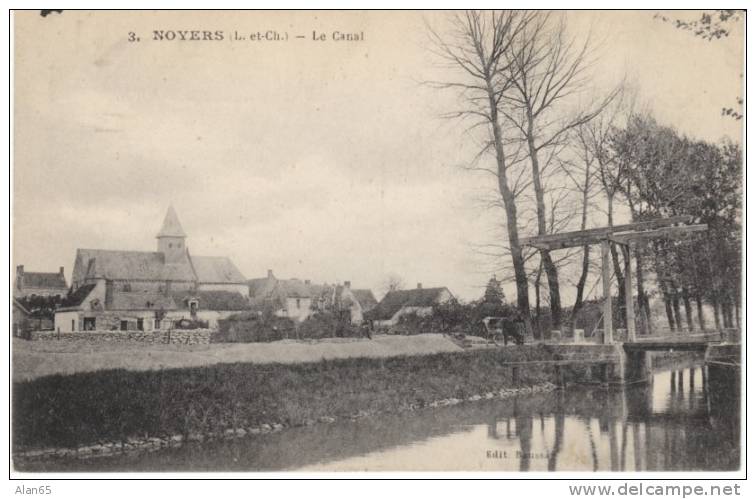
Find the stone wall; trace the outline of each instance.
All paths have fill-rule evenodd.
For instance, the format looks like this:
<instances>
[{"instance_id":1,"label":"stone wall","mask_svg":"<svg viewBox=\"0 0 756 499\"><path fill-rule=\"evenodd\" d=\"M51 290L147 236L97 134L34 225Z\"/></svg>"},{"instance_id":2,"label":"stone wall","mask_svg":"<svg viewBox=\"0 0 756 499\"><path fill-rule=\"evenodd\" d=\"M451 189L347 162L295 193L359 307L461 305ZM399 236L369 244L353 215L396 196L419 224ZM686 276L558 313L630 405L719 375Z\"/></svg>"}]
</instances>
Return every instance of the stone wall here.
<instances>
[{"instance_id":1,"label":"stone wall","mask_svg":"<svg viewBox=\"0 0 756 499\"><path fill-rule=\"evenodd\" d=\"M61 333L46 331L32 332L31 340L46 341L89 342L136 342L152 344L209 344L211 335L215 332L211 329L181 330L146 331L82 331Z\"/></svg>"}]
</instances>

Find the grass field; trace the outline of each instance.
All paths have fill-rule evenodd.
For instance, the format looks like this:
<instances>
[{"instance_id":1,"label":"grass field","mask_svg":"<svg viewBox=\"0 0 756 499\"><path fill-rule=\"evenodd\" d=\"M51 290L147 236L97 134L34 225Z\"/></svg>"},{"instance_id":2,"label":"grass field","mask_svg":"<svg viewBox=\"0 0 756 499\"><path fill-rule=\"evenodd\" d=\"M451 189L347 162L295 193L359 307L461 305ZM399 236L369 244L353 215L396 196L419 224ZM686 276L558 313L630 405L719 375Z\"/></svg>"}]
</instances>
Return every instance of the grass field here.
<instances>
[{"instance_id":1,"label":"grass field","mask_svg":"<svg viewBox=\"0 0 756 499\"><path fill-rule=\"evenodd\" d=\"M309 343L286 340L270 343L187 345L155 345L136 343L98 343L13 340L13 381L24 381L54 374L70 374L108 369L149 370L208 366L213 364L239 362L256 364L275 363L298 363L359 357L374 358L383 358L401 355L418 355L461 351L462 349L448 338L434 333L410 336L375 336L373 340L332 339Z\"/></svg>"}]
</instances>

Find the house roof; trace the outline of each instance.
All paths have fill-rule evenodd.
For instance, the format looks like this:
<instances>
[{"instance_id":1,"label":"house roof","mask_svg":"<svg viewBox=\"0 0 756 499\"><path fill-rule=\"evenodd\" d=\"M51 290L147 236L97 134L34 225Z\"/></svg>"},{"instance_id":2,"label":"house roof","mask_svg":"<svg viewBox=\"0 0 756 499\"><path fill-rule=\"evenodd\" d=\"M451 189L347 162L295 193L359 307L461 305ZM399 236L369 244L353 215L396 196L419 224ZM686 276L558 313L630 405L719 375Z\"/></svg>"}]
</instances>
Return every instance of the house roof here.
<instances>
[{"instance_id":1,"label":"house roof","mask_svg":"<svg viewBox=\"0 0 756 499\"><path fill-rule=\"evenodd\" d=\"M277 279L272 275L267 276L269 277L250 279L246 281L249 287L249 294L251 298L260 298L265 297L271 294L277 283Z\"/></svg>"},{"instance_id":2,"label":"house roof","mask_svg":"<svg viewBox=\"0 0 756 499\"><path fill-rule=\"evenodd\" d=\"M78 288L73 292L68 294L63 300L61 304L61 308L72 307L78 307L84 302L91 292L96 286L95 284L88 284L82 286Z\"/></svg>"},{"instance_id":3,"label":"house roof","mask_svg":"<svg viewBox=\"0 0 756 499\"><path fill-rule=\"evenodd\" d=\"M354 297L360 305L363 311L367 311L373 309L378 303L371 290L367 289L352 289L351 292Z\"/></svg>"},{"instance_id":4,"label":"house roof","mask_svg":"<svg viewBox=\"0 0 756 499\"><path fill-rule=\"evenodd\" d=\"M232 283L245 284L245 278L229 258L225 257L203 256L191 256L190 259L199 283Z\"/></svg>"},{"instance_id":5,"label":"house roof","mask_svg":"<svg viewBox=\"0 0 756 499\"><path fill-rule=\"evenodd\" d=\"M199 291L176 293L172 294L173 300L178 308L183 309L188 309L190 299L195 298L199 301L199 310L229 311L241 311L250 309L250 305L246 298L237 292L224 291L220 290L205 290Z\"/></svg>"},{"instance_id":6,"label":"house roof","mask_svg":"<svg viewBox=\"0 0 756 499\"><path fill-rule=\"evenodd\" d=\"M322 291L323 286L308 284L298 279L279 279L271 275L267 276L269 277L252 279L246 281L249 287L249 293L251 298L258 299L264 299L294 297L310 297L313 293L318 294Z\"/></svg>"},{"instance_id":7,"label":"house roof","mask_svg":"<svg viewBox=\"0 0 756 499\"><path fill-rule=\"evenodd\" d=\"M156 237L160 238L163 237L179 237L183 238L187 237L180 223L177 215L172 205L168 208L162 227Z\"/></svg>"},{"instance_id":8,"label":"house roof","mask_svg":"<svg viewBox=\"0 0 756 499\"><path fill-rule=\"evenodd\" d=\"M164 253L153 252L88 249L78 249L74 272L74 280L77 281L86 278L103 278L115 280L148 280L171 281L195 281L194 273L188 262L165 265Z\"/></svg>"},{"instance_id":9,"label":"house roof","mask_svg":"<svg viewBox=\"0 0 756 499\"><path fill-rule=\"evenodd\" d=\"M388 292L377 306L370 311L370 318L376 320L386 320L391 319L402 307L429 307L438 302L438 299L442 292L449 290L444 287L436 288L424 288L392 291Z\"/></svg>"},{"instance_id":10,"label":"house roof","mask_svg":"<svg viewBox=\"0 0 756 499\"><path fill-rule=\"evenodd\" d=\"M30 315L30 311L16 298L12 299L13 306L17 308L20 312L27 316Z\"/></svg>"},{"instance_id":11,"label":"house roof","mask_svg":"<svg viewBox=\"0 0 756 499\"><path fill-rule=\"evenodd\" d=\"M200 283L235 283L244 284L244 277L230 260L226 257L187 256L186 262L166 263L163 253L153 252L87 249L78 249L74 271L74 281L79 282L87 278L104 278L114 280L138 280L199 282Z\"/></svg>"},{"instance_id":12,"label":"house roof","mask_svg":"<svg viewBox=\"0 0 756 499\"><path fill-rule=\"evenodd\" d=\"M64 276L60 273L34 272L25 272L20 275L20 283L23 288L43 288L56 289L66 291L68 287Z\"/></svg>"},{"instance_id":13,"label":"house roof","mask_svg":"<svg viewBox=\"0 0 756 499\"><path fill-rule=\"evenodd\" d=\"M298 279L290 279L286 280L278 280L278 293L284 297L303 298L307 298L311 297L311 290L309 285Z\"/></svg>"},{"instance_id":14,"label":"house roof","mask_svg":"<svg viewBox=\"0 0 756 499\"><path fill-rule=\"evenodd\" d=\"M152 292L124 292L118 291L112 293L108 301L107 310L173 310L177 308L176 304L171 296L168 296L162 293Z\"/></svg>"}]
</instances>

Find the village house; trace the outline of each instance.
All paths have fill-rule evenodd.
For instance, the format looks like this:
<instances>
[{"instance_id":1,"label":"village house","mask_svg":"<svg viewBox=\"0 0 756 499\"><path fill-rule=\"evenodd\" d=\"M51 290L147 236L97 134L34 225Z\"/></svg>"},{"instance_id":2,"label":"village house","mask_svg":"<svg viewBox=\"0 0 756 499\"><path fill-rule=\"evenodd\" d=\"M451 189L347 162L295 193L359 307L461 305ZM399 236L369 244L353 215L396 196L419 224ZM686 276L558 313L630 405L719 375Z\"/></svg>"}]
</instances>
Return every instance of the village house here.
<instances>
[{"instance_id":1,"label":"village house","mask_svg":"<svg viewBox=\"0 0 756 499\"><path fill-rule=\"evenodd\" d=\"M351 323L357 325L361 324L365 319L365 314L374 309L378 303L370 289L352 289L350 281L345 281L344 285L334 286L333 291L333 309L346 312L348 311Z\"/></svg>"},{"instance_id":2,"label":"village house","mask_svg":"<svg viewBox=\"0 0 756 499\"><path fill-rule=\"evenodd\" d=\"M16 278L13 293L14 297L20 299L28 297L55 297L62 298L66 296L68 292L68 287L64 275L64 267L60 267L59 272L26 272L23 265L16 266Z\"/></svg>"},{"instance_id":3,"label":"village house","mask_svg":"<svg viewBox=\"0 0 756 499\"><path fill-rule=\"evenodd\" d=\"M304 321L314 313L321 311L344 312L349 314L350 323L359 324L363 321L363 314L374 307L377 303L370 289L352 289L349 280L342 285L314 284L309 280L291 279L278 279L269 268L266 277L248 280L250 301L254 310L261 312L267 307L278 317L287 317L298 322Z\"/></svg>"},{"instance_id":4,"label":"village house","mask_svg":"<svg viewBox=\"0 0 756 499\"><path fill-rule=\"evenodd\" d=\"M408 290L393 290L388 292L378 304L370 312L367 317L377 327L390 327L396 325L402 316L413 313L423 317L432 313L434 305L442 304L454 299L452 293L445 287L423 288L422 283L418 283L417 288Z\"/></svg>"},{"instance_id":5,"label":"village house","mask_svg":"<svg viewBox=\"0 0 756 499\"><path fill-rule=\"evenodd\" d=\"M186 246L186 236L173 207L169 207L161 229L157 235L157 252L78 249L73 271L71 291L55 314L55 329L62 332L88 330L148 330L169 328L181 319L207 322L211 328L221 319L248 308L248 287L244 277L230 259L223 257L191 256Z\"/></svg>"},{"instance_id":6,"label":"village house","mask_svg":"<svg viewBox=\"0 0 756 499\"><path fill-rule=\"evenodd\" d=\"M266 277L247 280L250 303L253 310L260 312L268 308L278 317L286 317L296 321L304 321L312 312L313 296L310 281L304 281L297 279L280 279L274 276L273 270L268 269Z\"/></svg>"},{"instance_id":7,"label":"village house","mask_svg":"<svg viewBox=\"0 0 756 499\"><path fill-rule=\"evenodd\" d=\"M12 335L16 337L21 336L26 332L31 329L31 312L16 298L12 298Z\"/></svg>"}]
</instances>

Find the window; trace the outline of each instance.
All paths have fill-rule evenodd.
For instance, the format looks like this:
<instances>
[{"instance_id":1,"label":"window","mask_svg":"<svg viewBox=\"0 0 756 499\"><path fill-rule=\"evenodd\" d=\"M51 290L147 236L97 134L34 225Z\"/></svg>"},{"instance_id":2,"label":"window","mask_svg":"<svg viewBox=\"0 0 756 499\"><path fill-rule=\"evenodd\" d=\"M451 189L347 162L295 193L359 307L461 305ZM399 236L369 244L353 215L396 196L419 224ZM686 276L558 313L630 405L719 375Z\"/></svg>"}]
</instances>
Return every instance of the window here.
<instances>
[{"instance_id":1,"label":"window","mask_svg":"<svg viewBox=\"0 0 756 499\"><path fill-rule=\"evenodd\" d=\"M85 317L83 320L83 330L88 331L92 331L96 329L96 318L92 317Z\"/></svg>"},{"instance_id":2,"label":"window","mask_svg":"<svg viewBox=\"0 0 756 499\"><path fill-rule=\"evenodd\" d=\"M154 322L153 329L158 330L160 329L160 321L158 319L154 319Z\"/></svg>"},{"instance_id":3,"label":"window","mask_svg":"<svg viewBox=\"0 0 756 499\"><path fill-rule=\"evenodd\" d=\"M298 298L296 300L296 308L299 309L301 305L301 300L302 299Z\"/></svg>"},{"instance_id":4,"label":"window","mask_svg":"<svg viewBox=\"0 0 756 499\"><path fill-rule=\"evenodd\" d=\"M128 321L124 320L123 320L121 321L120 322L120 330L125 331L128 329Z\"/></svg>"},{"instance_id":5,"label":"window","mask_svg":"<svg viewBox=\"0 0 756 499\"><path fill-rule=\"evenodd\" d=\"M76 331L76 324L75 319L72 319L71 324L71 329L72 331Z\"/></svg>"},{"instance_id":6,"label":"window","mask_svg":"<svg viewBox=\"0 0 756 499\"><path fill-rule=\"evenodd\" d=\"M141 331L144 331L144 321L142 318L138 318L140 319L137 319L137 329Z\"/></svg>"}]
</instances>

